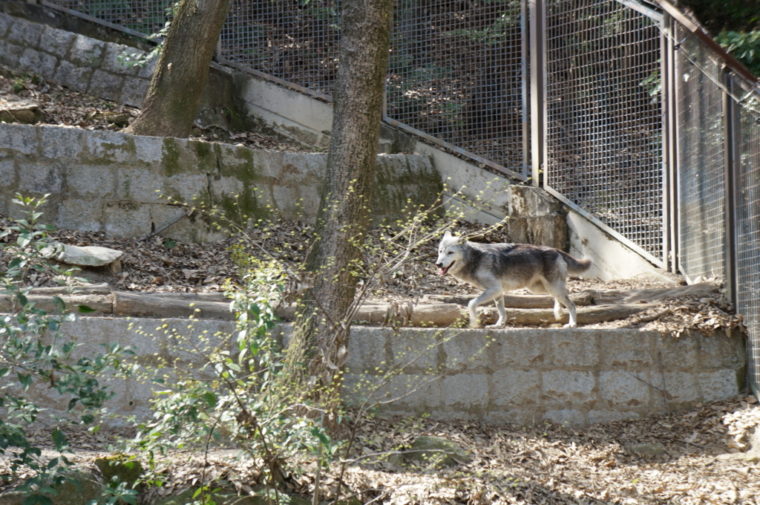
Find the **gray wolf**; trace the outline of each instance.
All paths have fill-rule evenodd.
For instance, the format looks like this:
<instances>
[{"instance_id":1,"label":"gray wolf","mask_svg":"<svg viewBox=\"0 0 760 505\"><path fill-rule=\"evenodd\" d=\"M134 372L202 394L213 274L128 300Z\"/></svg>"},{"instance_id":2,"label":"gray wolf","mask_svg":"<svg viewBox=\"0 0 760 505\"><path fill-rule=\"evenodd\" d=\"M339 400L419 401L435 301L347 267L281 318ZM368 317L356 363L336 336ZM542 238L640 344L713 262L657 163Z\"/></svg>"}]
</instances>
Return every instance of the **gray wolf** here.
<instances>
[{"instance_id":1,"label":"gray wolf","mask_svg":"<svg viewBox=\"0 0 760 505\"><path fill-rule=\"evenodd\" d=\"M503 296L505 292L526 287L530 292L540 294L549 293L554 299L554 313L556 320L561 318L560 305L565 307L569 314L569 322L565 327L573 327L577 325L575 304L570 300L566 285L567 274L580 274L587 270L592 263L588 258L579 260L560 250L550 247L525 244L497 243L479 243L467 241L446 231L440 242L436 264L440 275L452 274L456 278L484 290L482 294L471 300L468 305L471 326L476 327L480 326L476 310L478 306L494 300L499 314L498 321L492 327L505 327L506 315Z\"/></svg>"}]
</instances>

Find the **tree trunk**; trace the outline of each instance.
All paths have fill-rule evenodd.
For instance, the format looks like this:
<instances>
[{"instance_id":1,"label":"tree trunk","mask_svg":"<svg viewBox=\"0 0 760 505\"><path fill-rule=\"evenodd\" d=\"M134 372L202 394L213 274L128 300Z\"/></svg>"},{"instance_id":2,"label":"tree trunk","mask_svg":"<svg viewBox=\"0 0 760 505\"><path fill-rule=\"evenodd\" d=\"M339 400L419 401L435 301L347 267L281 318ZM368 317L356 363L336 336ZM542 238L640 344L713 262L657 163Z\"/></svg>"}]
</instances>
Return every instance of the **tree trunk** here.
<instances>
[{"instance_id":1,"label":"tree trunk","mask_svg":"<svg viewBox=\"0 0 760 505\"><path fill-rule=\"evenodd\" d=\"M139 117L125 130L133 134L159 136L188 137L200 106L201 97L208 80L209 67L223 23L229 10L230 0L181 0L170 26Z\"/></svg>"},{"instance_id":2,"label":"tree trunk","mask_svg":"<svg viewBox=\"0 0 760 505\"><path fill-rule=\"evenodd\" d=\"M317 227L317 240L307 261L307 269L313 277L312 287L304 297L293 338L288 350L288 366L297 384L327 388L333 386L345 361L350 320L349 310L353 301L359 276L358 265L362 257L361 247L369 224L369 203L375 169L387 66L393 0L358 0L342 2L342 34L339 66L336 86L333 93L335 105L331 141Z\"/></svg>"}]
</instances>

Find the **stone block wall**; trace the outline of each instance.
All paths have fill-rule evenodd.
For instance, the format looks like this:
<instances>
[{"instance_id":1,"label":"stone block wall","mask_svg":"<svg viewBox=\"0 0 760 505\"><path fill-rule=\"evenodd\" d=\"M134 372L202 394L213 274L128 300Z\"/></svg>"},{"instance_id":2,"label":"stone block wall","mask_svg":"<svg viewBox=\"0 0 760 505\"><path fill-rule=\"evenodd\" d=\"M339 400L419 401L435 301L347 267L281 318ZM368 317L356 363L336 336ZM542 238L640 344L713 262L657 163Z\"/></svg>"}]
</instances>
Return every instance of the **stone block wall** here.
<instances>
[{"instance_id":1,"label":"stone block wall","mask_svg":"<svg viewBox=\"0 0 760 505\"><path fill-rule=\"evenodd\" d=\"M678 339L657 332L632 329L562 329L464 330L405 329L397 334L390 329L355 328L352 333L349 350L350 384L363 384L356 390L368 393L369 401L400 398L387 406L386 412L407 415L427 413L438 419L475 420L488 423L533 423L547 421L576 425L636 418L667 412L705 401L724 399L738 394L744 385L745 351L743 337L719 333L708 335L693 333ZM400 371L387 378L384 373L395 368Z\"/></svg>"},{"instance_id":2,"label":"stone block wall","mask_svg":"<svg viewBox=\"0 0 760 505\"><path fill-rule=\"evenodd\" d=\"M155 65L154 61L142 66L125 64L126 58L144 55L142 51L125 45L107 42L5 14L0 11L0 64L10 68L39 75L45 79L79 91L103 98L134 106L142 104Z\"/></svg>"},{"instance_id":3,"label":"stone block wall","mask_svg":"<svg viewBox=\"0 0 760 505\"><path fill-rule=\"evenodd\" d=\"M13 216L17 212L10 201L15 193L51 195L46 211L47 222L61 228L103 232L116 237L142 237L177 220L164 235L187 241L201 241L214 238L205 228L182 216L186 211L183 206L172 204L171 199L218 204L229 217L236 218L242 213L256 217L276 214L289 219L314 220L319 203L319 189L326 170L326 155L321 153L297 153L254 150L241 146L181 139L138 136L108 131L92 131L65 127L0 124L0 213ZM379 171L373 208L377 218L398 216L409 197L418 203L432 204L439 196L441 180L426 156L396 154L378 156Z\"/></svg>"},{"instance_id":4,"label":"stone block wall","mask_svg":"<svg viewBox=\"0 0 760 505\"><path fill-rule=\"evenodd\" d=\"M435 419L476 421L490 424L555 422L577 425L636 418L675 411L701 402L727 399L740 393L744 384L745 351L743 338L738 335L689 333L677 339L657 332L632 329L527 329L475 330L399 329L353 326L349 344L347 368L347 398L352 404L381 402L382 414L412 416L426 414ZM194 341L196 335L234 331L234 323L227 321L167 319L134 319L103 317L83 317L77 322L64 324L65 333L75 335L92 349L105 341L133 346L142 363L153 363L156 356L198 370L204 359L182 349L174 331ZM112 404L124 414L146 415L150 390L132 382L113 382L118 394ZM281 328L287 335L289 325Z\"/></svg>"}]
</instances>

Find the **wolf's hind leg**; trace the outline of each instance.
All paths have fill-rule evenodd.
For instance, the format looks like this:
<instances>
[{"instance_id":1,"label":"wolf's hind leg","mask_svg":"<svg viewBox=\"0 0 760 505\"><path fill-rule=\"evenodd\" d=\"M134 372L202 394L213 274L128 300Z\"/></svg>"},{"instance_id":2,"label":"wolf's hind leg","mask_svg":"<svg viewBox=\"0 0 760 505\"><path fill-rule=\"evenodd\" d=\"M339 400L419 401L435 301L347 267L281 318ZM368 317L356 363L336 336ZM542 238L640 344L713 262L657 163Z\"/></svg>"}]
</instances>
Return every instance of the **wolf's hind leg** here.
<instances>
[{"instance_id":1,"label":"wolf's hind leg","mask_svg":"<svg viewBox=\"0 0 760 505\"><path fill-rule=\"evenodd\" d=\"M569 320L565 327L577 327L577 320L576 307L570 298L566 286L562 283L551 283L547 282L546 285L547 290L554 298L554 316L558 321L561 317L560 305L564 306L568 312Z\"/></svg>"}]
</instances>

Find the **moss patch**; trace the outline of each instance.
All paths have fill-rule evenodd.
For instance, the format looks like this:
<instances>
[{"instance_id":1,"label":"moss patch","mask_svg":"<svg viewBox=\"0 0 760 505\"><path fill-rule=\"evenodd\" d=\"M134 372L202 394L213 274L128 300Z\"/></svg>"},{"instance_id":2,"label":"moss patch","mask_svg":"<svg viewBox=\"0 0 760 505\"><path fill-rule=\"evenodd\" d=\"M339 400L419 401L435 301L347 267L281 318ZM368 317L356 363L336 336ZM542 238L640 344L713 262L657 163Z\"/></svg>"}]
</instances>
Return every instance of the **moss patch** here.
<instances>
[{"instance_id":1,"label":"moss patch","mask_svg":"<svg viewBox=\"0 0 760 505\"><path fill-rule=\"evenodd\" d=\"M175 138L164 138L163 146L162 167L163 171L166 175L170 176L182 173L180 158L180 149Z\"/></svg>"}]
</instances>

